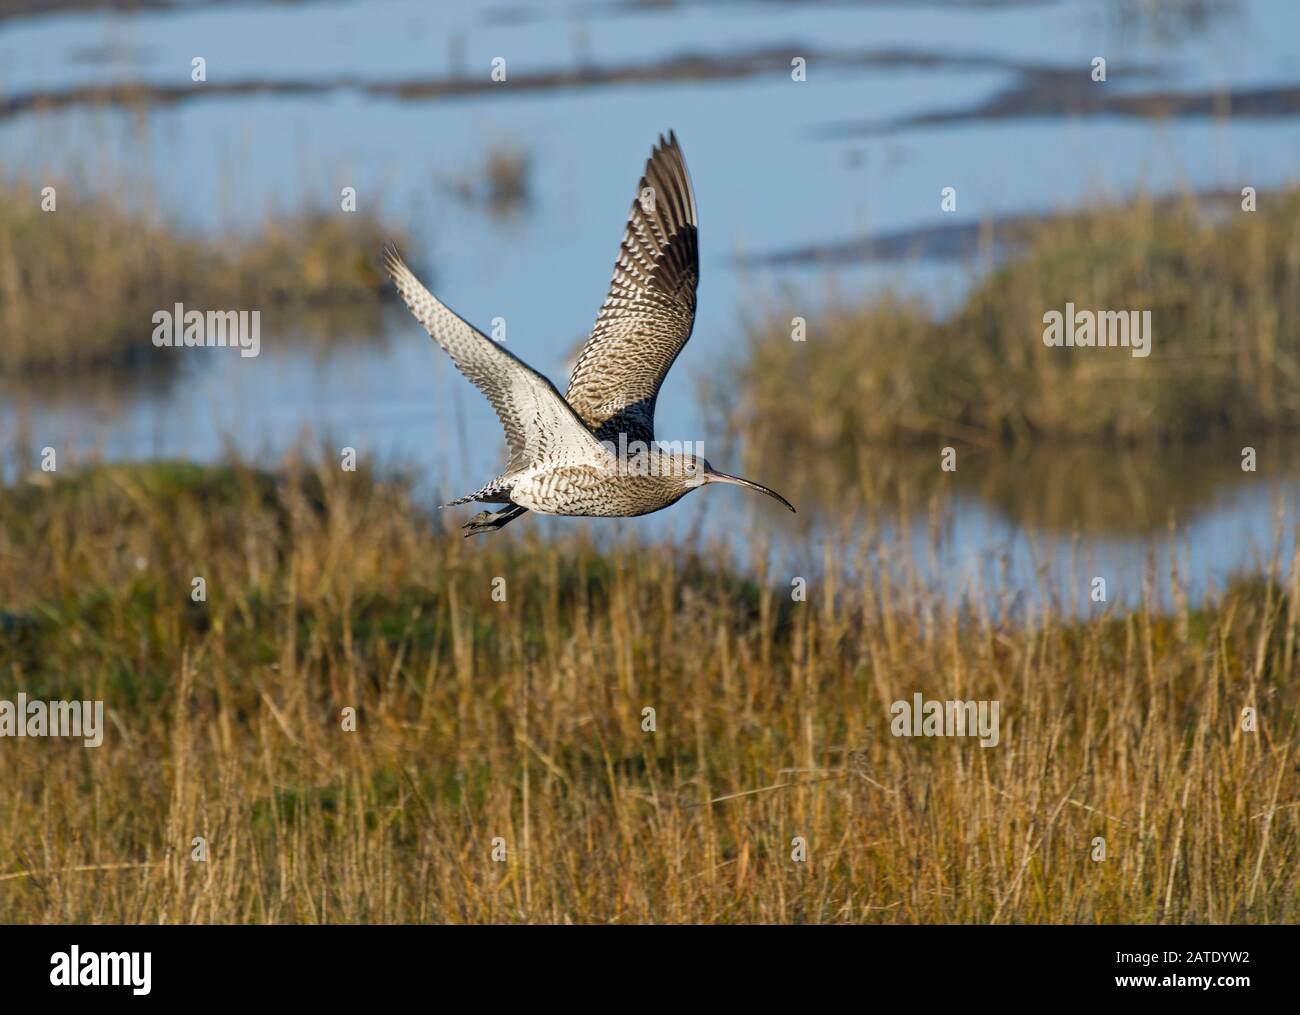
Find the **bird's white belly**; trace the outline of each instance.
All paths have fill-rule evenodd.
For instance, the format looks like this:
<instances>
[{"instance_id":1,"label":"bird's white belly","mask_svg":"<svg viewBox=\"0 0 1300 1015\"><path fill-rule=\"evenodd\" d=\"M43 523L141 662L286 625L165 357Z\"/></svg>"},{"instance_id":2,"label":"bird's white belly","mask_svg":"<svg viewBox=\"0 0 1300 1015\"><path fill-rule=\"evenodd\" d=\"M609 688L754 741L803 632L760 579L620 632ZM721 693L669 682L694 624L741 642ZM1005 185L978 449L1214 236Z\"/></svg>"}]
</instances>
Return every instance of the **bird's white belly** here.
<instances>
[{"instance_id":1,"label":"bird's white belly","mask_svg":"<svg viewBox=\"0 0 1300 1015\"><path fill-rule=\"evenodd\" d=\"M542 514L618 517L635 515L658 509L675 500L680 494L667 493L657 488L657 484L620 475L595 465L585 464L546 467L527 471L514 482L510 494L512 502Z\"/></svg>"}]
</instances>

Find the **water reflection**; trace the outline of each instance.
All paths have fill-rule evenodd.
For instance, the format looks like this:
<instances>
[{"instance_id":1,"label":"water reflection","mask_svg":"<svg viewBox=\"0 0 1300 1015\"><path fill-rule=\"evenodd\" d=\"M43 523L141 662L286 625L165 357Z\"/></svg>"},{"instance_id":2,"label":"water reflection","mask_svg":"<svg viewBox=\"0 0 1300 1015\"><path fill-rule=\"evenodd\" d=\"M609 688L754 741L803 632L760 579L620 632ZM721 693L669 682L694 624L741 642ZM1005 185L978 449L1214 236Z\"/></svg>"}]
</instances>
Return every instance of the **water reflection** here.
<instances>
[{"instance_id":1,"label":"water reflection","mask_svg":"<svg viewBox=\"0 0 1300 1015\"><path fill-rule=\"evenodd\" d=\"M1162 533L1171 521L1186 524L1224 506L1243 493L1259 489L1283 494L1300 489L1300 440L1277 436L1249 445L1229 440L1163 447L1108 448L1080 444L1048 447L954 448L955 471L943 471L939 447L873 448L836 459L790 449L775 462L746 455L746 468L780 476L801 510L815 518L842 516L847 505L884 512L930 504L936 497L977 500L1014 526L1052 535L1082 534L1109 537L1136 537Z\"/></svg>"}]
</instances>

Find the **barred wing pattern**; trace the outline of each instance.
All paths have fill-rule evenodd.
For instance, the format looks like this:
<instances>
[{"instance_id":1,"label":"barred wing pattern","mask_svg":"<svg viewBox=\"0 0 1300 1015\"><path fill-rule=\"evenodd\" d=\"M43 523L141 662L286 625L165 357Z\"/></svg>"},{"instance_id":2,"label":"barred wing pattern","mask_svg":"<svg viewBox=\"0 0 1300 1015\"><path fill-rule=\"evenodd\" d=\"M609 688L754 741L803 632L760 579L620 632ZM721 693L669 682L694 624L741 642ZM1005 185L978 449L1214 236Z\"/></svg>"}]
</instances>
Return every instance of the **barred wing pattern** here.
<instances>
[{"instance_id":1,"label":"barred wing pattern","mask_svg":"<svg viewBox=\"0 0 1300 1015\"><path fill-rule=\"evenodd\" d=\"M689 338L693 327L699 271L696 205L683 157L674 132L661 136L648 161L632 206L607 297L574 368L565 399L601 440L625 431L631 440L653 441L654 405L665 375Z\"/></svg>"},{"instance_id":2,"label":"barred wing pattern","mask_svg":"<svg viewBox=\"0 0 1300 1015\"><path fill-rule=\"evenodd\" d=\"M488 398L505 431L509 451L508 474L536 465L603 461L610 456L569 406L551 382L500 345L472 327L433 296L403 262L395 250L385 250L385 265L406 305L432 338L448 353L458 370Z\"/></svg>"}]
</instances>

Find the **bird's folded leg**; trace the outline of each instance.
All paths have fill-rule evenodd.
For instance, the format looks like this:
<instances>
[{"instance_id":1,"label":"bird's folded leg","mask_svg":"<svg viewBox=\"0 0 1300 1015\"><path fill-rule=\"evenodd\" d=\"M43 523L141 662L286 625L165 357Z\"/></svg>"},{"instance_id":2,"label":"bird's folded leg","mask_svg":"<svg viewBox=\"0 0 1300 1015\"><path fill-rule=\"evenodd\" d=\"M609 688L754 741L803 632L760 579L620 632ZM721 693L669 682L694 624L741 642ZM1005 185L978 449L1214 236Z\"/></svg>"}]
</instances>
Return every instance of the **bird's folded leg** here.
<instances>
[{"instance_id":1,"label":"bird's folded leg","mask_svg":"<svg viewBox=\"0 0 1300 1015\"><path fill-rule=\"evenodd\" d=\"M527 511L527 509L516 505L511 505L498 511L483 511L476 515L462 527L465 537L497 530Z\"/></svg>"}]
</instances>

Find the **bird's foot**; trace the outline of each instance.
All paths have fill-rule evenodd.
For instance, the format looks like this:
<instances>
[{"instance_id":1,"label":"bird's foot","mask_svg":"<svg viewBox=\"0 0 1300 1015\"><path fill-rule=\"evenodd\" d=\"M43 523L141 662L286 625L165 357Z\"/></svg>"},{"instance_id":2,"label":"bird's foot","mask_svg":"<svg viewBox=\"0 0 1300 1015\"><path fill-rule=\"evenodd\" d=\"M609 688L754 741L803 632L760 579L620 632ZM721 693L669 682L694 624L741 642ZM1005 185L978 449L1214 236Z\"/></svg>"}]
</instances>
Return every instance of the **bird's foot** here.
<instances>
[{"instance_id":1,"label":"bird's foot","mask_svg":"<svg viewBox=\"0 0 1300 1015\"><path fill-rule=\"evenodd\" d=\"M465 537L497 530L524 513L526 509L514 505L495 511L483 510L461 527Z\"/></svg>"},{"instance_id":2,"label":"bird's foot","mask_svg":"<svg viewBox=\"0 0 1300 1015\"><path fill-rule=\"evenodd\" d=\"M466 537L499 529L527 512L526 508L514 504L510 504L505 507L496 511L485 510L480 512L461 527Z\"/></svg>"},{"instance_id":3,"label":"bird's foot","mask_svg":"<svg viewBox=\"0 0 1300 1015\"><path fill-rule=\"evenodd\" d=\"M500 527L496 522L497 512L484 510L476 515L461 527L466 538L473 535L494 531Z\"/></svg>"}]
</instances>

